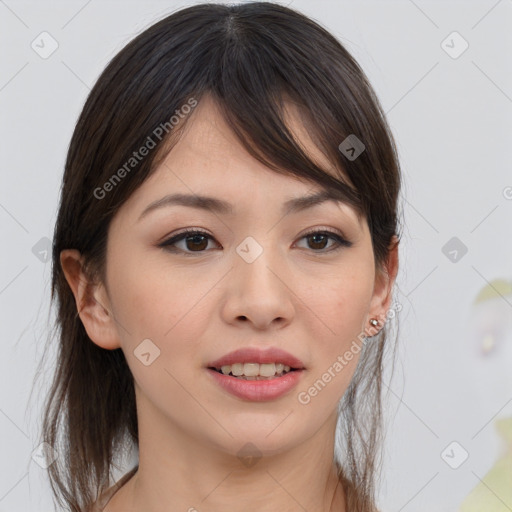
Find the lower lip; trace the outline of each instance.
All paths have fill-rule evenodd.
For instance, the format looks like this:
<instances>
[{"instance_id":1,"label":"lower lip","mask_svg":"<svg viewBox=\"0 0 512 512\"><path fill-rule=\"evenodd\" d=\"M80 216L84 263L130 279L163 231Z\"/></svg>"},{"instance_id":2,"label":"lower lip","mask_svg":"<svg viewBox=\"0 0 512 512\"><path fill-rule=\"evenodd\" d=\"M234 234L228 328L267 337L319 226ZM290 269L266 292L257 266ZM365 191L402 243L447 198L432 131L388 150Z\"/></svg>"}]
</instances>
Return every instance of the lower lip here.
<instances>
[{"instance_id":1,"label":"lower lip","mask_svg":"<svg viewBox=\"0 0 512 512\"><path fill-rule=\"evenodd\" d=\"M298 383L304 370L298 370L292 371L281 377L263 380L246 380L223 374L208 368L208 371L219 385L227 391L239 398L252 401L261 402L276 399L284 395L294 388Z\"/></svg>"}]
</instances>

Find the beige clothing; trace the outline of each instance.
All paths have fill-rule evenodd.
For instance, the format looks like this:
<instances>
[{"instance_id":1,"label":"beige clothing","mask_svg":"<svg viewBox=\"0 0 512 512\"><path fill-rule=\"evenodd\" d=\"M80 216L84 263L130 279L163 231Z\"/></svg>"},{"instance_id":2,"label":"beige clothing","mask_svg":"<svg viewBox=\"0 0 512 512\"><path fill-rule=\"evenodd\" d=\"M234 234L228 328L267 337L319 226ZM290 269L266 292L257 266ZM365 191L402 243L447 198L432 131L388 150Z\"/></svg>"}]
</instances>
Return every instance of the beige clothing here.
<instances>
[{"instance_id":1,"label":"beige clothing","mask_svg":"<svg viewBox=\"0 0 512 512\"><path fill-rule=\"evenodd\" d=\"M138 470L138 466L136 466L111 487L104 492L96 502L95 502L89 512L102 512L112 498L116 491L120 489L136 472Z\"/></svg>"}]
</instances>

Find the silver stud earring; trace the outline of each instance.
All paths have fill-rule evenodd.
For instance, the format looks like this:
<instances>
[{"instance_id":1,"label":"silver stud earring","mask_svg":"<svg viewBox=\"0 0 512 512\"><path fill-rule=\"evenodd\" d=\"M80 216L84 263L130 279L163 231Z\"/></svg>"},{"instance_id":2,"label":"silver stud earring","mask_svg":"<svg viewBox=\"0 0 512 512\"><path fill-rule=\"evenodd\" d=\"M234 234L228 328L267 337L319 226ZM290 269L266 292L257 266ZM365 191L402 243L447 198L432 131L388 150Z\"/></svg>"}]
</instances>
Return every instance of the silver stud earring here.
<instances>
[{"instance_id":1,"label":"silver stud earring","mask_svg":"<svg viewBox=\"0 0 512 512\"><path fill-rule=\"evenodd\" d=\"M379 323L377 319L373 318L369 320L369 323L374 327L378 327L379 325Z\"/></svg>"}]
</instances>

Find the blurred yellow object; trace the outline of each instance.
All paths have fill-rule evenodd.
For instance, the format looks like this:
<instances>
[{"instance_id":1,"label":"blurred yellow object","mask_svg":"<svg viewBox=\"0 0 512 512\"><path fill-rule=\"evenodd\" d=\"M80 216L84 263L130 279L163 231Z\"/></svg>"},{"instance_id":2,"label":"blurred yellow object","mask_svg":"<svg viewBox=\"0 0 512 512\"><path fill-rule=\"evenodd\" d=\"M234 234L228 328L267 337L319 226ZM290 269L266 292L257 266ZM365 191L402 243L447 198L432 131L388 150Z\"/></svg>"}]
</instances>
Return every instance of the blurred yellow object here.
<instances>
[{"instance_id":1,"label":"blurred yellow object","mask_svg":"<svg viewBox=\"0 0 512 512\"><path fill-rule=\"evenodd\" d=\"M495 279L489 283L489 284L482 288L475 299L474 304L479 303L483 301L495 298L500 296L504 296L512 294L512 282L501 279Z\"/></svg>"},{"instance_id":2,"label":"blurred yellow object","mask_svg":"<svg viewBox=\"0 0 512 512\"><path fill-rule=\"evenodd\" d=\"M501 457L491 469L465 499L460 508L460 512L510 512L512 509L512 418L504 418L496 421L495 425L500 435L506 442L506 450L505 455Z\"/></svg>"},{"instance_id":3,"label":"blurred yellow object","mask_svg":"<svg viewBox=\"0 0 512 512\"><path fill-rule=\"evenodd\" d=\"M495 341L495 337L491 334L487 334L484 338L482 342L482 350L485 354L486 353L490 352L495 346L496 342Z\"/></svg>"}]
</instances>

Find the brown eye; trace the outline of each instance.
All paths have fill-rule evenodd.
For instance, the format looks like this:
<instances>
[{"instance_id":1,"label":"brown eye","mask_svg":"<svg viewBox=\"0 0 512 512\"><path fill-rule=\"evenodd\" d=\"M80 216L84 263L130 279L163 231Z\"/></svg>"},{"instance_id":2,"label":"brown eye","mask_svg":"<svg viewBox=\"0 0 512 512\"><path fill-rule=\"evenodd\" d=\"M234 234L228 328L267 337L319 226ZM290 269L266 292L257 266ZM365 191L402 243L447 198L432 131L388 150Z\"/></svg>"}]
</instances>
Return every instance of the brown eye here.
<instances>
[{"instance_id":1,"label":"brown eye","mask_svg":"<svg viewBox=\"0 0 512 512\"><path fill-rule=\"evenodd\" d=\"M203 250L207 247L208 243L208 238L203 235L196 234L189 236L185 237L186 244L188 249L195 251L199 251Z\"/></svg>"},{"instance_id":2,"label":"brown eye","mask_svg":"<svg viewBox=\"0 0 512 512\"><path fill-rule=\"evenodd\" d=\"M353 244L337 233L327 230L316 230L305 234L301 239L308 239L308 248L314 249L314 252L330 252L339 249L342 247L351 247ZM334 241L333 246L329 249L325 250L327 246L329 239Z\"/></svg>"},{"instance_id":3,"label":"brown eye","mask_svg":"<svg viewBox=\"0 0 512 512\"><path fill-rule=\"evenodd\" d=\"M322 233L314 233L316 234L308 235L308 240L312 241L312 245L311 247L315 249L325 249L326 246L330 237Z\"/></svg>"},{"instance_id":4,"label":"brown eye","mask_svg":"<svg viewBox=\"0 0 512 512\"><path fill-rule=\"evenodd\" d=\"M162 242L159 246L170 252L177 253L181 252L186 255L191 255L194 253L201 253L206 252L209 240L215 240L208 233L198 230L190 230L178 234ZM314 250L312 252L325 253L337 250L343 247L351 247L353 244L337 233L327 230L317 230L304 234L301 239L308 239L308 248ZM185 244L183 248L175 246L183 240ZM327 249L329 240L335 242Z\"/></svg>"},{"instance_id":5,"label":"brown eye","mask_svg":"<svg viewBox=\"0 0 512 512\"><path fill-rule=\"evenodd\" d=\"M170 238L159 244L159 246L171 252L182 252L188 255L195 252L198 253L204 252L208 245L208 241L213 239L209 234L203 231L193 230L183 232ZM181 241L185 241L185 247L184 249L174 246Z\"/></svg>"}]
</instances>

